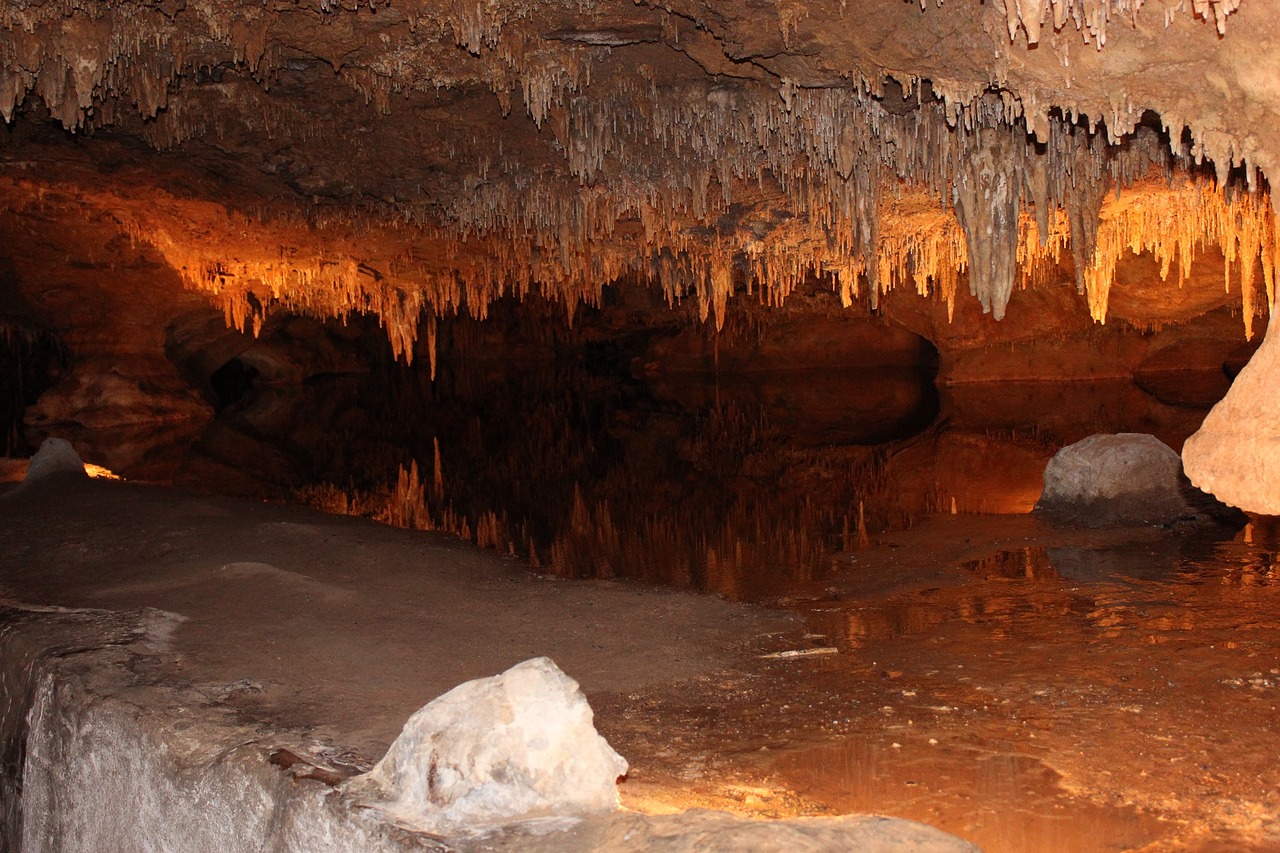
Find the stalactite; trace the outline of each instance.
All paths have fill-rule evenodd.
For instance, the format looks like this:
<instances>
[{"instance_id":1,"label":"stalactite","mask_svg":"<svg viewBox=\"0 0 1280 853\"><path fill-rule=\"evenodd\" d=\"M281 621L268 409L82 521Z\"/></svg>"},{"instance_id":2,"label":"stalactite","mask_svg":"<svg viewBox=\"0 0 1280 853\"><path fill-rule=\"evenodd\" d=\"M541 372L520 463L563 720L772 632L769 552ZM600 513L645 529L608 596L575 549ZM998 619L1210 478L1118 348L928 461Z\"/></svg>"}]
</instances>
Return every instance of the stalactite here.
<instances>
[{"instance_id":1,"label":"stalactite","mask_svg":"<svg viewBox=\"0 0 1280 853\"><path fill-rule=\"evenodd\" d=\"M953 307L962 278L994 318L1001 317L1016 285L1040 280L1069 244L1095 319L1105 320L1115 262L1127 251L1152 251L1166 274L1175 259L1182 277L1202 244L1216 244L1240 270L1246 328L1257 310L1253 264L1261 260L1268 306L1274 306L1278 254L1264 190L1226 202L1219 187L1177 193L1170 212L1129 199L1129 189L1154 173L1170 177L1212 152L1221 171L1239 157L1225 141L1204 137L1182 152L1182 122L1166 116L1175 149L1140 127L1119 147L1116 134L1132 130L1136 106L1117 96L1104 126L1060 116L981 82L903 81L903 106L885 109L885 80L851 76L847 85L810 88L789 79L777 86L750 80L666 78L650 70L595 86L591 68L602 47L544 38L518 25L534 14L538 4L464 0L425 14L411 8L407 25L422 38L359 66L332 59L336 76L380 114L394 114L402 100L436 87L489 87L509 112L518 95L546 147L528 158L511 156L470 128L440 132L457 190L343 210L303 200L299 210L264 209L224 230L244 237L219 241L226 218L195 225L176 200L162 211L123 198L101 202L138 238L154 245L189 287L208 294L237 328L256 330L276 309L336 318L360 311L378 314L395 354L411 360L421 327L435 372L435 316L462 309L482 318L495 298L538 292L561 299L570 314L578 303L599 304L603 286L626 275L651 281L673 304L691 297L720 330L738 289L777 306L809 275L828 275L845 306L904 285ZM129 109L150 119L139 132L157 148L254 133L301 143L318 139L339 150L354 143L337 127L284 104L262 85L279 65L265 10L244 21L231 21L210 2L189 3L183 25L199 29L199 55L177 38L175 19L148 5L124 6L111 15L86 0L0 8L0 113L9 121L27 93L37 93L68 129L118 119ZM1034 43L1044 22L1060 28L1070 20L1101 46L1108 19L1137 10L1141 0L1005 0L1011 35L1021 25ZM236 69L240 111L218 111L218 91L173 92L198 68L215 62ZM1236 0L1194 0L1193 12L1223 22ZM801 6L780 8L781 35L793 39L806 21ZM446 67L430 53L443 43L457 60ZM376 235L394 229L401 248L389 250ZM663 38L677 39L678 25L664 14ZM337 4L321 3L325 14L348 14Z\"/></svg>"},{"instance_id":2,"label":"stalactite","mask_svg":"<svg viewBox=\"0 0 1280 853\"><path fill-rule=\"evenodd\" d=\"M954 191L955 210L966 235L968 248L970 293L979 298L984 310L998 320L1003 317L1017 273L1016 263L1019 229L1020 180L1009 132L983 128L976 132L966 169L957 176Z\"/></svg>"},{"instance_id":3,"label":"stalactite","mask_svg":"<svg viewBox=\"0 0 1280 853\"><path fill-rule=\"evenodd\" d=\"M1100 51L1106 42L1108 23L1114 18L1133 17L1144 5L1146 0L1004 0L1010 41L1016 39L1019 26L1025 33L1029 44L1038 44L1043 26L1047 23L1055 30L1061 30L1069 18ZM1226 18L1238 8L1240 0L1192 0L1191 10L1196 16L1214 23L1220 36L1225 34ZM1167 5L1164 11L1166 28L1179 9L1187 8L1185 3Z\"/></svg>"},{"instance_id":4,"label":"stalactite","mask_svg":"<svg viewBox=\"0 0 1280 853\"><path fill-rule=\"evenodd\" d=\"M1105 322L1116 263L1127 253L1150 252L1159 264L1162 278L1167 279L1176 261L1179 287L1188 278L1197 250L1206 244L1217 244L1225 258L1224 288L1230 289L1232 264L1240 265L1242 311L1246 335L1252 337L1256 305L1255 264L1262 263L1265 270L1274 265L1274 242L1276 219L1268 198L1239 192L1230 199L1210 181L1200 180L1165 189L1153 183L1102 210L1098 231L1098 244L1092 265L1085 272L1086 290L1092 315L1098 322Z\"/></svg>"}]
</instances>

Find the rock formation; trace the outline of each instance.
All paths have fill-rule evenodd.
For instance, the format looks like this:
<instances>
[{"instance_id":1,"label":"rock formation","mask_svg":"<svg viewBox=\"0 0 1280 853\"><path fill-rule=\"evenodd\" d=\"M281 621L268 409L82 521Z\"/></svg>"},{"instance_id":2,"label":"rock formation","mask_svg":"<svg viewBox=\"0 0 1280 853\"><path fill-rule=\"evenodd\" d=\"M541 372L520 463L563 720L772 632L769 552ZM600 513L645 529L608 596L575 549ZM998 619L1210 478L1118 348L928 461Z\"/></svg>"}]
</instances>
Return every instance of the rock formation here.
<instances>
[{"instance_id":1,"label":"rock formation","mask_svg":"<svg viewBox=\"0 0 1280 853\"><path fill-rule=\"evenodd\" d=\"M627 763L594 731L592 711L577 684L547 658L536 658L515 666L500 675L463 684L428 704L410 718L401 734L373 770L349 783L348 791L381 809L401 825L442 835L452 835L539 817L576 816L604 813L617 808L616 780L627 772Z\"/></svg>"},{"instance_id":2,"label":"rock formation","mask_svg":"<svg viewBox=\"0 0 1280 853\"><path fill-rule=\"evenodd\" d=\"M34 483L59 477L87 478L87 474L82 461L70 443L63 439L51 438L45 440L31 459L25 475L24 483Z\"/></svg>"},{"instance_id":3,"label":"rock formation","mask_svg":"<svg viewBox=\"0 0 1280 853\"><path fill-rule=\"evenodd\" d=\"M1037 511L1091 526L1119 524L1170 524L1182 519L1196 518L1197 510L1187 498L1181 460L1173 450L1152 435L1123 433L1094 435L1061 449L1049 462L1044 473L1044 490L1036 506Z\"/></svg>"},{"instance_id":4,"label":"rock formation","mask_svg":"<svg viewBox=\"0 0 1280 853\"><path fill-rule=\"evenodd\" d=\"M991 330L996 318L1039 340L1073 337L1072 357L1088 358L1092 339L1074 314L1143 331L1233 305L1243 341L1273 305L1279 256L1268 177L1280 164L1280 98L1274 64L1278 28L1268 6L1254 0L1198 0L1157 6L1137 0L1011 0L974 6L841 0L771 0L732 10L694 0L657 4L596 0L491 0L478 4L328 0L260 6L189 0L33 0L0 10L0 201L6 261L0 269L5 317L56 334L69 355L64 385L28 413L29 438L120 420L97 392L128 387L134 426L207 419L209 411L179 383L162 350L166 329L200 305L213 305L234 328L257 335L274 315L377 316L397 357L435 362L438 322L460 311L484 318L495 298L542 293L572 314L579 303L600 304L605 288L650 290L717 330L736 302L780 306L801 288L824 288L847 309L875 311L908 328L943 328L958 315L982 348L1019 333ZM966 320L965 289L990 319Z\"/></svg>"},{"instance_id":5,"label":"rock formation","mask_svg":"<svg viewBox=\"0 0 1280 853\"><path fill-rule=\"evenodd\" d=\"M1261 347L1235 380L1227 395L1207 416L1200 430L1188 439L1183 450L1184 465L1191 482L1229 504L1257 514L1280 516L1280 422L1277 418L1277 401L1280 397L1280 334L1269 334Z\"/></svg>"},{"instance_id":6,"label":"rock formation","mask_svg":"<svg viewBox=\"0 0 1280 853\"><path fill-rule=\"evenodd\" d=\"M591 713L575 684L545 658L522 663L500 676L464 684L416 714L383 762L369 775L342 782L350 769L335 770L297 744L297 733L268 723L251 723L212 705L208 694L158 681L148 672L170 648L176 614L146 609L124 612L53 607L16 608L0 606L5 628L0 639L0 746L6 759L0 772L0 851L87 853L104 850L225 851L300 853L337 850L401 853L431 849L467 851L585 851L747 849L763 851L853 849L871 852L972 853L978 848L952 835L904 818L858 816L762 821L706 810L654 816L612 810L616 796L612 774L626 768L581 715ZM567 763L545 767L555 784L541 789L565 810L558 820L527 820L532 789L520 772L502 779L519 758L554 753ZM439 781L464 764L481 772L470 795L432 805L413 798L432 777ZM399 786L407 809L429 818L415 827L411 813L399 813L405 826L395 826L360 799L385 782ZM561 729L560 734L590 735L582 741L549 744L537 738L555 726L538 714L567 709L582 727ZM523 726L490 717L458 715L460 702L481 693L495 700L481 710L511 712ZM404 761L417 746L431 746L447 762L434 768L442 775L412 778L412 772L432 770ZM454 742L448 736L497 722L504 737L489 745L471 735ZM431 719L451 722L451 731L429 730ZM427 735L432 744L412 742L416 734Z\"/></svg>"}]
</instances>

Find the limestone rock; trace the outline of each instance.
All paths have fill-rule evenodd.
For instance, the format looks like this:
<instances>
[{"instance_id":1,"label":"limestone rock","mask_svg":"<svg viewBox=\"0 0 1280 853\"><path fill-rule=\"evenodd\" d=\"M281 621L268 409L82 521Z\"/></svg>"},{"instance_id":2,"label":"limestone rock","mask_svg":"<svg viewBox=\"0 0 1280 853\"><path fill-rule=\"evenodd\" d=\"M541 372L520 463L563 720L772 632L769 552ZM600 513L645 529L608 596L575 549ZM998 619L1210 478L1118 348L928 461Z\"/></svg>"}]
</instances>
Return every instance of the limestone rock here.
<instances>
[{"instance_id":1,"label":"limestone rock","mask_svg":"<svg viewBox=\"0 0 1280 853\"><path fill-rule=\"evenodd\" d=\"M31 483L49 479L56 476L88 477L82 461L76 451L67 440L59 438L48 438L43 441L38 450L30 460L24 482Z\"/></svg>"},{"instance_id":2,"label":"limestone rock","mask_svg":"<svg viewBox=\"0 0 1280 853\"><path fill-rule=\"evenodd\" d=\"M1280 340L1280 334L1269 331L1262 345L1239 374L1226 395L1209 413L1199 430L1186 441L1183 450L1186 472L1192 483L1226 503L1250 512L1266 515L1280 515Z\"/></svg>"},{"instance_id":3,"label":"limestone rock","mask_svg":"<svg viewBox=\"0 0 1280 853\"><path fill-rule=\"evenodd\" d=\"M563 673L551 660L542 656L517 665L500 675L468 682L435 699L412 716L384 758L368 773L351 781L347 789L359 799L376 806L407 827L445 835L542 816L605 813L617 807L616 780L627 771L627 764L593 728L593 713L576 682Z\"/></svg>"},{"instance_id":4,"label":"limestone rock","mask_svg":"<svg viewBox=\"0 0 1280 853\"><path fill-rule=\"evenodd\" d=\"M26 409L25 418L28 428L37 431L47 424L73 424L86 429L100 429L136 424L150 425L188 421L207 422L212 414L211 407L183 382L172 365L158 359L109 357L83 358L63 380L43 394L36 403Z\"/></svg>"},{"instance_id":5,"label":"limestone rock","mask_svg":"<svg viewBox=\"0 0 1280 853\"><path fill-rule=\"evenodd\" d=\"M1092 526L1115 524L1168 524L1183 518L1196 517L1198 512L1186 498L1188 487L1183 476L1181 460L1173 450L1152 435L1132 433L1094 435L1061 449L1049 462L1044 471L1044 488L1035 510Z\"/></svg>"},{"instance_id":6,"label":"limestone rock","mask_svg":"<svg viewBox=\"0 0 1280 853\"><path fill-rule=\"evenodd\" d=\"M407 853L446 849L463 853L604 853L608 851L751 851L755 853L853 850L862 853L976 853L974 845L918 822L885 817L853 816L766 821L702 810L653 817L623 811L526 821L448 839L447 844L390 826L375 809L354 808L318 775L289 773L309 766L302 760L284 767L276 759L290 750L268 748L263 732L193 698L190 692L157 681L146 663L123 645L142 636L164 648L174 615L152 610L121 612L41 607L33 610L0 608L7 629L0 633L0 680L8 689L0 693L0 747L6 756L20 756L0 766L0 850L30 853L98 853L114 851L253 853L317 853L324 851ZM576 686L546 659L522 664L505 675L462 686L459 691L482 692L522 680L576 693ZM495 724L494 718L475 714L471 728ZM466 701L454 712L469 714Z\"/></svg>"}]
</instances>

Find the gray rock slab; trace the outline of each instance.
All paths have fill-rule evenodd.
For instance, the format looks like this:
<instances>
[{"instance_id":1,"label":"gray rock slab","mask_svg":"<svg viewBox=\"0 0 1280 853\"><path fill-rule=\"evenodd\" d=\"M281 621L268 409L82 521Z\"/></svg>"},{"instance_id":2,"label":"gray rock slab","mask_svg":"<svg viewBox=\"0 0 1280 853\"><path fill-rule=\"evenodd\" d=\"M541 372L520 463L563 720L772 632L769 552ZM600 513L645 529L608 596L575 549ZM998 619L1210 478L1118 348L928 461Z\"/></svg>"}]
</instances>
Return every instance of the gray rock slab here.
<instances>
[{"instance_id":1,"label":"gray rock slab","mask_svg":"<svg viewBox=\"0 0 1280 853\"><path fill-rule=\"evenodd\" d=\"M975 846L913 821L866 816L761 822L706 810L654 817L620 811L519 820L499 826L435 825L436 833L404 826L351 794L342 781L352 773L305 733L248 721L214 695L158 680L148 661L171 646L172 615L148 611L114 614L96 610L25 608L11 603L0 612L0 677L7 688L0 728L5 740L4 785L0 786L6 820L0 853L98 853L108 850L166 853L397 853L432 851L793 851L845 850L872 853L973 853ZM511 699L572 688L555 678L550 663L537 660L454 696L512 688ZM603 775L620 768L605 746Z\"/></svg>"}]
</instances>

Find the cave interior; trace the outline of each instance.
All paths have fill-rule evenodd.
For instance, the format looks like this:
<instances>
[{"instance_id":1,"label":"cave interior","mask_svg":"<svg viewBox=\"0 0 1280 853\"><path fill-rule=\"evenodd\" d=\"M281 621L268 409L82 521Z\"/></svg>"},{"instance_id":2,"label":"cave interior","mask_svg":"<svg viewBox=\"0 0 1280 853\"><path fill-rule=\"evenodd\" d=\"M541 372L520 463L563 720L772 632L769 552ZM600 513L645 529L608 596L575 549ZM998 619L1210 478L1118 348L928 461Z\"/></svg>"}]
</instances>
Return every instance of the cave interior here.
<instances>
[{"instance_id":1,"label":"cave interior","mask_svg":"<svg viewBox=\"0 0 1280 853\"><path fill-rule=\"evenodd\" d=\"M457 537L550 577L672 586L798 615L808 646L842 658L900 645L906 664L874 667L862 708L834 729L792 719L779 686L722 741L697 735L690 754L719 755L789 737L794 748L768 765L718 757L697 784L632 726L613 733L655 768L628 805L701 804L769 817L873 811L930 821L990 849L1266 849L1280 837L1277 771L1235 757L1245 739L1275 741L1271 686L1280 603L1269 598L1280 497L1280 353L1262 365L1280 270L1280 235L1268 178L1280 165L1280 22L1260 0L1026 0L886 2L882 0L262 0L25 0L0 9L0 481L20 481L26 460L48 437L69 439L85 461L130 482L314 508ZM1118 761L1131 745L1052 741L1052 762L989 719L969 758L951 752L937 764L1022 818L978 821L958 782L912 799L920 769L871 736L873 694L930 667L924 645L956 619L955 661L991 640L1052 649L1026 664L1027 681L1063 679L1082 697L1107 665L1071 666L1067 637L1088 650L1126 630L1123 650L1233 649L1197 659L1195 712L1179 723L1177 693L1149 687L1151 739L1220 717L1235 724L1174 774ZM1196 484L1252 515L1214 534L1059 531L1051 543L1003 526L1032 512L1051 456L1093 433L1151 433L1177 452L1204 426ZM893 553L901 547L969 579L933 600ZM819 663L778 683L837 702L842 665ZM677 728L698 714L653 700L648 710ZM1118 713L1079 712L1100 740ZM859 762L880 768L872 781L830 769ZM1206 604L1205 583L1231 589ZM1122 626L1100 612L1140 613Z\"/></svg>"}]
</instances>

